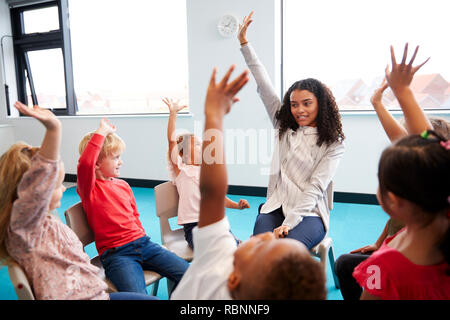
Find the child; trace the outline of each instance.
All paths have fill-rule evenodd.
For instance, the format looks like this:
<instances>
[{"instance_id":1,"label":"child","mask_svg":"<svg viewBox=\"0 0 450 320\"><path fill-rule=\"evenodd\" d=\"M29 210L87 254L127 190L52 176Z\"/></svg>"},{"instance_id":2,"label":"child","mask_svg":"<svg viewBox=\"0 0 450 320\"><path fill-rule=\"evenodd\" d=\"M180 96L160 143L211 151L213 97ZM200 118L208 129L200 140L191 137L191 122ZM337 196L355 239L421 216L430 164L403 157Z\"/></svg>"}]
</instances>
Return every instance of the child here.
<instances>
[{"instance_id":1,"label":"child","mask_svg":"<svg viewBox=\"0 0 450 320\"><path fill-rule=\"evenodd\" d=\"M217 85L215 79L216 69L213 70L205 102L205 128L204 137L213 134L214 139L203 140L203 152L214 149L215 157L212 161L203 161L201 165L200 185L201 199L198 226L193 229L195 248L193 261L174 293L171 299L225 299L326 299L325 276L319 262L313 259L304 245L294 239L276 239L272 232L257 235L244 242L238 248L229 230L229 223L225 214L224 201L228 186L225 162L223 158L223 117L230 111L231 105L239 100L235 96L248 81L247 70L233 81L228 81L234 66L232 66L222 80Z\"/></svg>"},{"instance_id":2,"label":"child","mask_svg":"<svg viewBox=\"0 0 450 320\"><path fill-rule=\"evenodd\" d=\"M247 39L247 28L251 23L252 11L239 28L238 39L241 45L241 52L257 83L258 91L278 136L272 163L272 167L267 194L267 202L261 206L254 227L254 235L272 230L276 237L290 237L302 242L309 250L322 241L329 229L329 211L327 189L336 171L344 152L344 136L339 111L332 93L324 84L317 80L309 78L295 82L284 95L283 102L279 99L278 94L272 85L267 73Z\"/></svg>"},{"instance_id":3,"label":"child","mask_svg":"<svg viewBox=\"0 0 450 320\"><path fill-rule=\"evenodd\" d=\"M44 299L155 299L146 295L130 295L119 293L108 295L106 283L97 276L99 269L91 264L88 256L84 253L82 245L75 233L50 212L60 206L60 201L65 188L62 183L64 178L64 165L59 159L59 152L61 137L61 123L51 111L35 106L31 109L19 102L14 105L22 114L36 118L46 127L46 133L40 148L35 148L23 143L15 143L0 159L0 260L7 263L11 259L16 260L24 269L33 290L35 298L39 300Z\"/></svg>"},{"instance_id":4,"label":"child","mask_svg":"<svg viewBox=\"0 0 450 320\"><path fill-rule=\"evenodd\" d=\"M172 182L176 185L179 195L179 200L177 220L178 225L182 225L185 234L185 238L190 248L194 249L192 237L192 229L197 225L200 206L200 192L199 188L200 168L202 157L202 153L201 148L202 144L200 140L192 134L184 134L175 139L177 111L178 112L187 106L180 106L177 101L167 98L162 100L168 107L170 111L168 125L167 134L169 146L168 155L168 166L169 176ZM239 209L250 208L247 200L242 199L237 203L225 196L225 207L230 208Z\"/></svg>"},{"instance_id":5,"label":"child","mask_svg":"<svg viewBox=\"0 0 450 320\"><path fill-rule=\"evenodd\" d=\"M379 186L377 194L378 201L389 216L403 222L406 227L393 236L386 239L381 247L366 260L356 267L353 276L364 290L360 299L370 299L407 300L450 299L450 276L446 274L449 270L449 244L450 183L450 143L433 131L426 131L421 135L412 135L401 139L386 149L381 155L378 171Z\"/></svg>"},{"instance_id":6,"label":"child","mask_svg":"<svg viewBox=\"0 0 450 320\"><path fill-rule=\"evenodd\" d=\"M79 147L80 157L77 170L77 190L88 219L89 224L94 233L96 246L107 277L116 287L120 291L137 292L146 293L146 288L143 270L152 270L174 282L175 287L189 265L186 261L157 244L152 242L145 232L140 221L136 202L131 188L125 181L115 178L119 176L122 163L121 158L125 145L121 138L115 134L116 128L106 119L102 119L98 128L95 132L86 135L82 140Z\"/></svg>"},{"instance_id":7,"label":"child","mask_svg":"<svg viewBox=\"0 0 450 320\"><path fill-rule=\"evenodd\" d=\"M362 294L362 289L352 276L355 267L368 258L370 255L381 247L386 238L392 236L404 227L404 223L393 218L389 218L380 236L374 244L368 245L352 251L348 254L344 254L339 257L335 264L336 273L339 279L341 292L345 300L358 300ZM371 99L371 102L384 129L391 142L393 142L408 135L408 130L392 116L382 103L382 95L389 85L385 78L380 87L374 93ZM420 110L416 110L419 106L415 100L414 95L407 100L400 98L402 110L406 110L405 114L406 122L414 124L409 127L429 128L430 123L434 130L446 139L450 139L449 130L449 124L443 119L432 117L428 119ZM404 72L408 69L405 63L407 51L407 45L402 61L403 65L394 64L389 75L391 83L397 88L396 95L402 95L409 90L409 84L412 79L413 74L418 71L420 67L410 67L408 72ZM411 66L418 51L418 46L409 64ZM404 83L404 88L399 88L398 83ZM394 54L393 49L390 54Z\"/></svg>"}]
</instances>

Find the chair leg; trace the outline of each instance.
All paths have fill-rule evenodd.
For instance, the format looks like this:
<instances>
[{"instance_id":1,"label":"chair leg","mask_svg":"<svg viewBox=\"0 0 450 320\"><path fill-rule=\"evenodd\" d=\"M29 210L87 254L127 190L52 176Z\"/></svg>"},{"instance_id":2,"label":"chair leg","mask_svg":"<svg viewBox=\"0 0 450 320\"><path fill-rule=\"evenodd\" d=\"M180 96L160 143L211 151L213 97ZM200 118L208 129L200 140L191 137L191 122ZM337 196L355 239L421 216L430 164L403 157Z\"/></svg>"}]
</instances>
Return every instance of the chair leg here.
<instances>
[{"instance_id":1,"label":"chair leg","mask_svg":"<svg viewBox=\"0 0 450 320\"><path fill-rule=\"evenodd\" d=\"M157 296L157 293L159 285L159 280L157 280L157 281L153 283L153 287L152 294L153 296Z\"/></svg>"},{"instance_id":2,"label":"chair leg","mask_svg":"<svg viewBox=\"0 0 450 320\"><path fill-rule=\"evenodd\" d=\"M340 286L338 278L335 271L335 261L333 247L331 246L328 253L329 257L330 265L332 270L333 280L334 278L335 287L338 289L340 289Z\"/></svg>"},{"instance_id":3,"label":"chair leg","mask_svg":"<svg viewBox=\"0 0 450 320\"><path fill-rule=\"evenodd\" d=\"M165 278L167 279L167 285L169 298L170 300L170 297L173 291L175 286L175 282L169 279L169 278Z\"/></svg>"}]
</instances>

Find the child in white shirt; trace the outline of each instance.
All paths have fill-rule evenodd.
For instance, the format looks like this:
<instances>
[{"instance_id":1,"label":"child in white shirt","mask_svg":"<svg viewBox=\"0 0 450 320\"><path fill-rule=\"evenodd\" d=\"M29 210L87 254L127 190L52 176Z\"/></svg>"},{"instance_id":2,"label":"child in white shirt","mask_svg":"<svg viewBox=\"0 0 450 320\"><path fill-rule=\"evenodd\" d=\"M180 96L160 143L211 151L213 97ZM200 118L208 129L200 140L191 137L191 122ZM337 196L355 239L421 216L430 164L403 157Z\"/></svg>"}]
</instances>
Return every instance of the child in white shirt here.
<instances>
[{"instance_id":1,"label":"child in white shirt","mask_svg":"<svg viewBox=\"0 0 450 320\"><path fill-rule=\"evenodd\" d=\"M223 118L229 111L232 104L239 100L235 96L248 81L248 70L229 83L227 83L234 65L217 85L215 79L216 70L214 69L208 89L205 105L205 137L215 131L214 140L203 140L203 157L209 156L205 153L214 142L216 152L214 161L203 161L201 165L200 182L201 201L198 226L193 229L195 248L193 261L173 293L171 299L257 299L265 300L272 299L326 299L325 275L319 263L311 257L310 253L302 243L292 239L276 239L272 232L263 233L252 237L237 247L232 235L228 232L229 226L223 203L228 187L226 169L223 153L216 150L223 150L223 139L222 130Z\"/></svg>"}]
</instances>

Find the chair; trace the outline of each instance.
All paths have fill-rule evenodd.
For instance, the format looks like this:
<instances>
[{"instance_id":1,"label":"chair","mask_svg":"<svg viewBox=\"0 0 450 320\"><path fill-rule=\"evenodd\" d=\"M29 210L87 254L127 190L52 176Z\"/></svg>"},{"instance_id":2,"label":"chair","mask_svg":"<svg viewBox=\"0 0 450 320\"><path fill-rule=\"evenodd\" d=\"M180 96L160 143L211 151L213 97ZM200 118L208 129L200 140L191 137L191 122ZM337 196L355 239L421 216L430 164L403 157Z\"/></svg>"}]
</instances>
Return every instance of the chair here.
<instances>
[{"instance_id":1,"label":"chair","mask_svg":"<svg viewBox=\"0 0 450 320\"><path fill-rule=\"evenodd\" d=\"M170 251L189 262L193 260L193 252L186 242L183 229L179 228L174 230L170 227L169 219L178 215L178 205L179 197L176 186L169 181L158 185L154 187L156 206L156 213L160 220L161 238L162 244Z\"/></svg>"},{"instance_id":2,"label":"chair","mask_svg":"<svg viewBox=\"0 0 450 320\"><path fill-rule=\"evenodd\" d=\"M15 261L11 260L8 264L8 270L10 279L14 287L16 293L19 300L35 300L32 288L22 267Z\"/></svg>"},{"instance_id":3,"label":"chair","mask_svg":"<svg viewBox=\"0 0 450 320\"><path fill-rule=\"evenodd\" d=\"M320 261L325 273L326 273L327 259L329 259L334 281L336 289L340 289L339 281L335 272L335 263L334 252L332 244L332 238L328 236L328 231L323 240L317 245L310 250L311 254L316 257L320 258ZM331 181L327 189L328 201L328 206L331 212L333 205L333 182Z\"/></svg>"},{"instance_id":4,"label":"chair","mask_svg":"<svg viewBox=\"0 0 450 320\"><path fill-rule=\"evenodd\" d=\"M84 247L95 241L94 240L94 234L88 223L87 218L80 201L74 205L65 211L64 215L65 215L66 224L73 230L80 240ZM148 285L153 284L153 295L156 296L159 284L159 280L163 277L157 273L152 271L144 270L145 283L148 287ZM100 258L97 254L97 256L91 259L91 263L100 269L98 276L102 279L107 283L109 292L117 292L117 290L113 283L108 279L106 278L104 269L100 260Z\"/></svg>"}]
</instances>

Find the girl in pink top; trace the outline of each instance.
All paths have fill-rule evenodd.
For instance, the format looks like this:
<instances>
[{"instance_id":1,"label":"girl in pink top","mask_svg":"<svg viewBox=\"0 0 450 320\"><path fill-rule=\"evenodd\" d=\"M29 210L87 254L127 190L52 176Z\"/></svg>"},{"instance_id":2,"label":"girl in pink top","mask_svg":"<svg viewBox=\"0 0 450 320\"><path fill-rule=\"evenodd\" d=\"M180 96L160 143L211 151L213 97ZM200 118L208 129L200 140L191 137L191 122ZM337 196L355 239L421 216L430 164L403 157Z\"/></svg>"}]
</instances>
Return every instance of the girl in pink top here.
<instances>
[{"instance_id":1,"label":"girl in pink top","mask_svg":"<svg viewBox=\"0 0 450 320\"><path fill-rule=\"evenodd\" d=\"M15 106L22 114L36 118L46 127L46 133L40 148L34 148L24 143L15 143L0 159L0 261L6 264L12 259L18 262L25 271L36 299L56 299L60 300L73 299L155 299L147 295L123 293L107 294L107 284L98 276L99 269L91 264L88 256L83 250L82 244L73 231L50 212L58 208L65 188L63 184L64 176L64 165L59 159L59 150L61 138L61 123L51 111L37 107L29 108L18 101Z\"/></svg>"},{"instance_id":2,"label":"girl in pink top","mask_svg":"<svg viewBox=\"0 0 450 320\"><path fill-rule=\"evenodd\" d=\"M391 300L436 299L450 300L450 272L449 268L450 252L449 244L450 190L450 143L432 131L426 131L420 135L412 135L405 137L386 149L381 155L378 171L379 185L377 198L383 209L393 218L403 222L406 227L394 235L386 239L381 247L369 258L355 268L353 276L363 289L361 299L387 299Z\"/></svg>"},{"instance_id":3,"label":"girl in pink top","mask_svg":"<svg viewBox=\"0 0 450 320\"><path fill-rule=\"evenodd\" d=\"M199 186L200 172L200 168L202 160L202 141L192 134L184 134L176 137L176 120L178 111L182 110L187 105L181 105L176 101L166 97L163 101L168 107L170 111L167 131L169 147L168 156L168 165L169 177L172 183L176 185L179 196L179 200L177 220L177 224L183 226L186 240L191 249L193 249L192 230L197 224L199 216L200 206L200 191ZM247 200L242 199L237 203L225 196L224 202L225 208L242 209L249 208L249 204Z\"/></svg>"}]
</instances>

